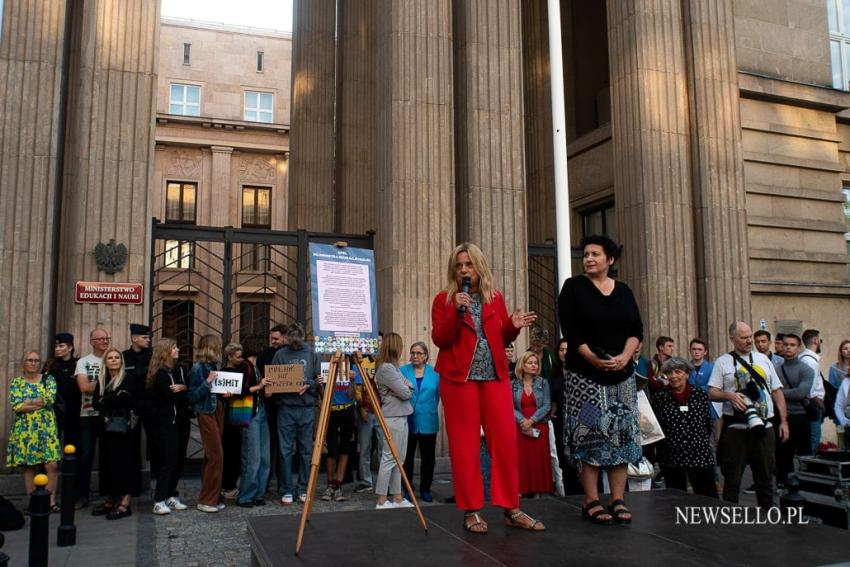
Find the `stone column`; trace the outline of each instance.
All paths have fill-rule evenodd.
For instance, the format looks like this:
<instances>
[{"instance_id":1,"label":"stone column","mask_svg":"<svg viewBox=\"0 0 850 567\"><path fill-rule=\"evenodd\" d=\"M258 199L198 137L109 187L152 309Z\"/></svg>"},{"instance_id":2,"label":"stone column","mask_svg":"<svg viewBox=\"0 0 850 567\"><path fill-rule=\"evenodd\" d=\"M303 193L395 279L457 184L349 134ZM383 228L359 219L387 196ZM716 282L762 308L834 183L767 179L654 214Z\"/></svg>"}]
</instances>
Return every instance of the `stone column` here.
<instances>
[{"instance_id":1,"label":"stone column","mask_svg":"<svg viewBox=\"0 0 850 567\"><path fill-rule=\"evenodd\" d=\"M376 250L379 317L381 330L398 332L408 345L415 340L430 340L430 304L435 293L446 285L446 262L455 242L452 53L452 17L450 0L433 0L426 9L416 3L383 0L376 3L376 57L377 111L376 136L378 148L376 186L381 215L377 216Z\"/></svg>"},{"instance_id":2,"label":"stone column","mask_svg":"<svg viewBox=\"0 0 850 567\"><path fill-rule=\"evenodd\" d=\"M739 320L749 321L751 316L745 192L733 9L731 0L689 0L683 3L685 14L686 61L690 86L690 112L693 179L695 239L701 245L696 248L699 333L709 344L714 357L728 347L727 324Z\"/></svg>"},{"instance_id":3,"label":"stone column","mask_svg":"<svg viewBox=\"0 0 850 567\"><path fill-rule=\"evenodd\" d=\"M466 0L455 3L456 56L457 120L457 240L474 242L482 248L493 270L497 286L504 291L509 310L518 305L527 306L527 255L525 165L523 126L523 92L521 34L522 24L520 0L495 3L488 0Z\"/></svg>"},{"instance_id":4,"label":"stone column","mask_svg":"<svg viewBox=\"0 0 850 567\"><path fill-rule=\"evenodd\" d=\"M375 85L376 67L374 16L376 0L348 0L339 3L340 37L339 72L340 77L337 101L336 212L336 230L347 233L363 233L376 228L377 206L375 182L376 141L375 136Z\"/></svg>"},{"instance_id":5,"label":"stone column","mask_svg":"<svg viewBox=\"0 0 850 567\"><path fill-rule=\"evenodd\" d=\"M334 111L336 87L335 66L335 0L296 0L294 4L292 72L292 103L290 141L289 185L290 205L289 209L290 229L305 229L313 231L332 231L334 227Z\"/></svg>"},{"instance_id":6,"label":"stone column","mask_svg":"<svg viewBox=\"0 0 850 567\"><path fill-rule=\"evenodd\" d=\"M6 1L0 13L0 23L3 27L0 45L0 132L0 280L0 369L0 390L7 392L10 381L22 371L20 361L25 348L37 349L43 357L51 354L50 328L54 271L50 263L55 254L53 239L56 228L53 220L56 208L57 162L59 138L60 86L62 73L65 12L65 0L23 0L15 2ZM0 405L0 439L8 439L8 426L11 422L9 405L4 403ZM5 444L0 451L5 456ZM0 466L6 466L4 457Z\"/></svg>"},{"instance_id":7,"label":"stone column","mask_svg":"<svg viewBox=\"0 0 850 567\"><path fill-rule=\"evenodd\" d=\"M212 158L211 168L212 172L212 182L206 197L209 213L210 225L219 227L228 226L241 226L241 195L231 183L231 162L233 151L233 147L211 146Z\"/></svg>"},{"instance_id":8,"label":"stone column","mask_svg":"<svg viewBox=\"0 0 850 567\"><path fill-rule=\"evenodd\" d=\"M659 335L664 334L675 338L681 352L696 329L696 298L695 257L686 74L680 3L657 0L609 0L607 6L609 51L611 68L613 161L615 186L615 203L623 254L620 277L632 286L643 315L647 345Z\"/></svg>"},{"instance_id":9,"label":"stone column","mask_svg":"<svg viewBox=\"0 0 850 567\"><path fill-rule=\"evenodd\" d=\"M147 321L147 306L75 304L73 300L74 283L79 280L147 283L146 266L150 252L147 237L150 220L150 199L153 172L155 96L157 79L159 3L146 0L128 0L118 3L107 0L74 3L79 8L75 18L72 76L63 203L58 328L73 332L78 338L78 349L88 353L87 334L94 325L102 325L110 332L115 346L125 349L129 342L128 323ZM125 267L113 275L98 271L92 251L97 244L114 239L127 247L129 254Z\"/></svg>"}]
</instances>

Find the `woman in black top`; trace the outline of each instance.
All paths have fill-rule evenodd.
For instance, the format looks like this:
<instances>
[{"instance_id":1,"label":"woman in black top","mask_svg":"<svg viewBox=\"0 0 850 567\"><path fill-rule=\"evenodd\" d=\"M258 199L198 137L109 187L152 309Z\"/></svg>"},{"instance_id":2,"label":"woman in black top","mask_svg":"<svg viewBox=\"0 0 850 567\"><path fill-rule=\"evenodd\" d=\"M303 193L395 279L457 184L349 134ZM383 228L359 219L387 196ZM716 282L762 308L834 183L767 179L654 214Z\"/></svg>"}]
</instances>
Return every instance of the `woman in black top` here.
<instances>
[{"instance_id":1,"label":"woman in black top","mask_svg":"<svg viewBox=\"0 0 850 567\"><path fill-rule=\"evenodd\" d=\"M639 462L641 454L635 382L632 356L643 336L643 327L639 311L633 295L628 286L609 277L608 271L619 256L619 248L610 238L603 236L589 236L582 241L584 274L568 279L561 290L558 305L561 329L570 346L566 361L569 369L565 386L565 451L572 464L577 468L584 495L582 517L594 523L631 522L631 515L623 500L628 464ZM607 511L598 499L598 477L600 468L606 468L611 489L611 500Z\"/></svg>"},{"instance_id":2,"label":"woman in black top","mask_svg":"<svg viewBox=\"0 0 850 567\"><path fill-rule=\"evenodd\" d=\"M71 444L78 448L80 441L80 420L81 393L77 385L75 372L78 359L74 355L74 339L72 334L63 332L56 335L54 345L54 356L47 363L43 369L43 373L52 375L57 382L57 395L54 404L54 409L59 437L63 445Z\"/></svg>"},{"instance_id":3,"label":"woman in black top","mask_svg":"<svg viewBox=\"0 0 850 567\"><path fill-rule=\"evenodd\" d=\"M161 461L157 473L153 513L159 515L169 514L172 510L179 511L185 510L187 506L179 500L177 485L182 473L189 438L190 428L186 378L182 369L177 362L179 358L179 349L173 339L163 338L155 344L148 369L146 381L146 390L154 397L156 410L154 420Z\"/></svg>"},{"instance_id":4,"label":"woman in black top","mask_svg":"<svg viewBox=\"0 0 850 567\"><path fill-rule=\"evenodd\" d=\"M689 479L695 493L717 498L714 470L715 460L710 441L713 430L710 406L707 393L700 388L693 387L687 380L694 367L688 362L676 356L665 362L661 370L668 380L668 385L655 393L652 399L653 410L665 435L660 456L660 460L667 487L686 491Z\"/></svg>"}]
</instances>

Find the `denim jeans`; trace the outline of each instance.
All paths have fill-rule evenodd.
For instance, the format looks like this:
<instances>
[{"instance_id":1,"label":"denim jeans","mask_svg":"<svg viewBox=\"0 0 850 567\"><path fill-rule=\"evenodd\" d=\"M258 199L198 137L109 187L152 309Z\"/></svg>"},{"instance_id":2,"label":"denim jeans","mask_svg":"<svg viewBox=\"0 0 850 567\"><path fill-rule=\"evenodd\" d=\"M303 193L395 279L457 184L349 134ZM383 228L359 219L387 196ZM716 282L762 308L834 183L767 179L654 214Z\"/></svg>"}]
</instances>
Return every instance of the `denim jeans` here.
<instances>
[{"instance_id":1,"label":"denim jeans","mask_svg":"<svg viewBox=\"0 0 850 567\"><path fill-rule=\"evenodd\" d=\"M294 406L280 405L278 409L278 435L283 469L282 474L283 480L282 495L296 495L292 470L292 461L297 448L299 456L299 464L297 494L301 494L306 492L313 442L314 407L310 406Z\"/></svg>"},{"instance_id":2,"label":"denim jeans","mask_svg":"<svg viewBox=\"0 0 850 567\"><path fill-rule=\"evenodd\" d=\"M77 491L77 498L89 498L92 468L95 450L100 431L101 417L80 417L80 446L78 450Z\"/></svg>"},{"instance_id":3,"label":"denim jeans","mask_svg":"<svg viewBox=\"0 0 850 567\"><path fill-rule=\"evenodd\" d=\"M810 436L811 454L814 454L819 446L821 441L821 437L822 423L824 419L824 415L823 411L818 409L818 418L809 422L810 428Z\"/></svg>"},{"instance_id":4,"label":"denim jeans","mask_svg":"<svg viewBox=\"0 0 850 567\"><path fill-rule=\"evenodd\" d=\"M371 465L372 443L372 435L374 430L377 436L377 454L381 455L382 449L384 442L384 435L376 416L372 413L367 413L367 420L364 421L358 418L358 429L359 475L361 481L370 484L374 484L372 474Z\"/></svg>"},{"instance_id":5,"label":"denim jeans","mask_svg":"<svg viewBox=\"0 0 850 567\"><path fill-rule=\"evenodd\" d=\"M265 494L270 472L270 455L269 432L265 410L264 406L260 405L249 426L241 430L242 437L241 474L239 486L239 502L247 502L260 498Z\"/></svg>"}]
</instances>

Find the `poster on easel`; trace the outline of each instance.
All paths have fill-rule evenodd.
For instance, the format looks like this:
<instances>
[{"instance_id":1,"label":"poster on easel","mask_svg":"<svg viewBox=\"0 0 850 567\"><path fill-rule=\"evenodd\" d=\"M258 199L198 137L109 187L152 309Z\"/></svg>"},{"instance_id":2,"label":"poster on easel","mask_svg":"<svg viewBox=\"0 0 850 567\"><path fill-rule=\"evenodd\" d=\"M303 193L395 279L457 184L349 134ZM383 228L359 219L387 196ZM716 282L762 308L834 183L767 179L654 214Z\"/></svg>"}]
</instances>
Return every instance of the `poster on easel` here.
<instances>
[{"instance_id":1,"label":"poster on easel","mask_svg":"<svg viewBox=\"0 0 850 567\"><path fill-rule=\"evenodd\" d=\"M346 355L359 351L364 354L375 354L378 350L378 332L374 254L372 250L316 243L310 243L309 248L311 284L314 351L320 354L329 354L339 351Z\"/></svg>"}]
</instances>

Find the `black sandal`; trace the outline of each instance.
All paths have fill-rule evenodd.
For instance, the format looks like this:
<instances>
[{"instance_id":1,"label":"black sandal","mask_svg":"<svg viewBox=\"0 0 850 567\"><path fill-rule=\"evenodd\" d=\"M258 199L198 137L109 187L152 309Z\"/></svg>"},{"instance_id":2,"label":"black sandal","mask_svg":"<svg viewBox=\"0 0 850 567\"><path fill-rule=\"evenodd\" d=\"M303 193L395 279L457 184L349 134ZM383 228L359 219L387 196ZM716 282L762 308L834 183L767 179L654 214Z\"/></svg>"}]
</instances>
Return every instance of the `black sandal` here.
<instances>
[{"instance_id":1,"label":"black sandal","mask_svg":"<svg viewBox=\"0 0 850 567\"><path fill-rule=\"evenodd\" d=\"M106 519L109 520L117 520L126 517L131 516L132 512L130 506L118 505L120 506L115 507L112 511L107 514Z\"/></svg>"},{"instance_id":2,"label":"black sandal","mask_svg":"<svg viewBox=\"0 0 850 567\"><path fill-rule=\"evenodd\" d=\"M632 520L632 515L630 510L626 506L624 499L615 499L609 505L609 512L616 522L622 524L630 524ZM628 518L624 517L625 514L629 514Z\"/></svg>"},{"instance_id":3,"label":"black sandal","mask_svg":"<svg viewBox=\"0 0 850 567\"><path fill-rule=\"evenodd\" d=\"M464 512L464 529L470 533L481 534L486 534L488 531L488 524L481 518L479 511ZM472 518L472 522L468 521Z\"/></svg>"},{"instance_id":4,"label":"black sandal","mask_svg":"<svg viewBox=\"0 0 850 567\"><path fill-rule=\"evenodd\" d=\"M106 501L98 505L93 508L91 514L93 516L102 516L107 515L111 513L115 507L114 503L110 501Z\"/></svg>"},{"instance_id":5,"label":"black sandal","mask_svg":"<svg viewBox=\"0 0 850 567\"><path fill-rule=\"evenodd\" d=\"M604 518L599 517L603 515L614 516L610 514L599 500L594 500L582 506L582 518L585 520L598 525L610 525L614 517ZM599 508L595 512L591 513L590 510L594 508Z\"/></svg>"}]
</instances>

